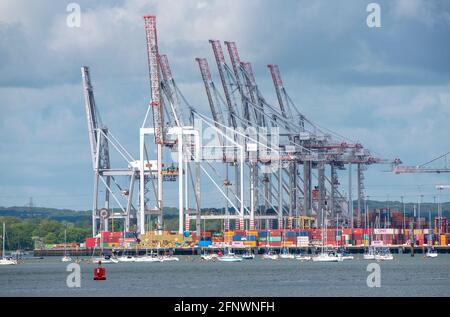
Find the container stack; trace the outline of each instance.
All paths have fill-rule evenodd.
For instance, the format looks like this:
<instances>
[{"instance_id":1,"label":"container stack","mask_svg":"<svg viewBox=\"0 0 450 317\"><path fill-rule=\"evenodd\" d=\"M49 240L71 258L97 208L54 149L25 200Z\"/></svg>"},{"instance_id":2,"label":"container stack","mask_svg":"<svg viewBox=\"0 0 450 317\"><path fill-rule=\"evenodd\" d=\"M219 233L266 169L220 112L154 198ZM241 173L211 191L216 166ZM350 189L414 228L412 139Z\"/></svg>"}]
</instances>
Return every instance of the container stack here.
<instances>
[{"instance_id":1,"label":"container stack","mask_svg":"<svg viewBox=\"0 0 450 317\"><path fill-rule=\"evenodd\" d=\"M297 247L308 247L309 245L309 236L308 232L304 231L300 231L299 233L298 231L297 242Z\"/></svg>"},{"instance_id":2,"label":"container stack","mask_svg":"<svg viewBox=\"0 0 450 317\"><path fill-rule=\"evenodd\" d=\"M237 247L239 248L244 247L244 242L246 237L246 233L245 230L238 230L234 231L234 234L232 238L232 247Z\"/></svg>"},{"instance_id":3,"label":"container stack","mask_svg":"<svg viewBox=\"0 0 450 317\"><path fill-rule=\"evenodd\" d=\"M282 243L282 230L270 230L269 235L269 245L273 247L281 247Z\"/></svg>"},{"instance_id":4,"label":"container stack","mask_svg":"<svg viewBox=\"0 0 450 317\"><path fill-rule=\"evenodd\" d=\"M244 246L249 247L256 247L257 245L258 235L258 231L254 230L252 230L246 232L246 238L245 236Z\"/></svg>"},{"instance_id":5,"label":"container stack","mask_svg":"<svg viewBox=\"0 0 450 317\"><path fill-rule=\"evenodd\" d=\"M259 231L258 236L258 246L263 247L267 245L268 243L268 238L269 234L268 231Z\"/></svg>"},{"instance_id":6,"label":"container stack","mask_svg":"<svg viewBox=\"0 0 450 317\"><path fill-rule=\"evenodd\" d=\"M298 232L294 231L285 231L283 232L282 245L284 247L295 247L297 244L297 236Z\"/></svg>"}]
</instances>

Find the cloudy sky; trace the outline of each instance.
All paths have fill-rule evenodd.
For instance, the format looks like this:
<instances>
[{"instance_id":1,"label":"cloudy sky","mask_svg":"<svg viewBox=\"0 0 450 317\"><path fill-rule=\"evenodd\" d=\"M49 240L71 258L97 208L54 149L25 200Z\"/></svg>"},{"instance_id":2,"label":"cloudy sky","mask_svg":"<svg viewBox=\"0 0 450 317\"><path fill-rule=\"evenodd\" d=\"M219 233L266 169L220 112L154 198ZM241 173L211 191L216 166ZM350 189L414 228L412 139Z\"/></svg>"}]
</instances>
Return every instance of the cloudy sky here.
<instances>
[{"instance_id":1,"label":"cloudy sky","mask_svg":"<svg viewBox=\"0 0 450 317\"><path fill-rule=\"evenodd\" d=\"M63 208L88 209L91 204L92 175L79 66L90 65L96 98L103 120L133 153L137 153L138 133L149 99L144 30L142 16L151 13L157 15L159 49L169 57L175 78L186 97L201 111L207 114L207 102L196 63L195 57L208 57L211 68L215 70L208 39L233 40L237 43L242 59L252 62L258 84L267 100L275 104L275 97L266 65L273 62L279 65L288 92L300 110L313 121L363 144L378 156L389 158L401 157L405 165L417 165L450 150L450 138L447 130L450 114L450 1L400 0L378 1L381 7L381 28L369 28L366 23L368 1L266 1L262 0L230 1L145 1L141 0L77 1L81 8L81 28L67 27L67 6L71 1L35 0L1 0L0 8L0 206L25 205L31 196L36 205ZM417 195L424 194L426 200L433 201L435 183L449 183L448 175L394 175L385 171L389 166L371 166L366 174L366 194L379 200L398 199L401 194L411 201L417 201ZM347 176L342 174L342 183L346 187ZM165 204L175 206L177 200L173 199ZM205 196L205 206L214 201Z\"/></svg>"}]
</instances>

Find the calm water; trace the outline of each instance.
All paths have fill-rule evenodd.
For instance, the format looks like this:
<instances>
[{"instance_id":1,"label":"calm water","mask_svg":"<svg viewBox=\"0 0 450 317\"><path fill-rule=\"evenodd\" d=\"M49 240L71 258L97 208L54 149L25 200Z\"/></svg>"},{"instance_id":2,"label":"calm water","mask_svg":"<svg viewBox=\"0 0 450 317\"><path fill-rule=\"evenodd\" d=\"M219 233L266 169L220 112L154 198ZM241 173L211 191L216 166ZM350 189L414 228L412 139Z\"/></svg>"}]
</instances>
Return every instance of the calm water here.
<instances>
[{"instance_id":1,"label":"calm water","mask_svg":"<svg viewBox=\"0 0 450 317\"><path fill-rule=\"evenodd\" d=\"M381 269L381 288L367 288L366 281L368 274L366 267L371 261L358 259L335 263L327 263L301 262L297 260L265 260L259 259L238 263L205 262L186 256L180 256L180 262L150 263L129 263L107 264L107 281L92 281L94 264L81 264L82 276L81 288L67 288L66 283L67 274L66 267L67 263L61 263L59 257L51 257L39 260L33 258L27 259L25 264L13 266L0 266L0 297L9 296L450 296L450 255L441 253L437 259L426 259L419 255L412 258L408 255L395 255L395 261L379 262Z\"/></svg>"}]
</instances>

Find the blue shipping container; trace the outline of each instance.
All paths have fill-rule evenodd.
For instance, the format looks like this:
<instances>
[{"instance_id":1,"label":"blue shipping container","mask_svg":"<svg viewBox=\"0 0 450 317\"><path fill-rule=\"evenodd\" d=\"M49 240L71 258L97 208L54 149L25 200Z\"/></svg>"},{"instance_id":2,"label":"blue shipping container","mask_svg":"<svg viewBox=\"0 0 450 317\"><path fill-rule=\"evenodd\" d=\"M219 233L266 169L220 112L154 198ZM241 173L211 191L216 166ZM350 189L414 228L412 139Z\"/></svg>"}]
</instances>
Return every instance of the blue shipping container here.
<instances>
[{"instance_id":1,"label":"blue shipping container","mask_svg":"<svg viewBox=\"0 0 450 317\"><path fill-rule=\"evenodd\" d=\"M232 240L235 241L241 241L242 237L240 236L233 236Z\"/></svg>"},{"instance_id":2,"label":"blue shipping container","mask_svg":"<svg viewBox=\"0 0 450 317\"><path fill-rule=\"evenodd\" d=\"M211 241L202 240L198 242L198 246L201 247L207 247L211 245Z\"/></svg>"}]
</instances>

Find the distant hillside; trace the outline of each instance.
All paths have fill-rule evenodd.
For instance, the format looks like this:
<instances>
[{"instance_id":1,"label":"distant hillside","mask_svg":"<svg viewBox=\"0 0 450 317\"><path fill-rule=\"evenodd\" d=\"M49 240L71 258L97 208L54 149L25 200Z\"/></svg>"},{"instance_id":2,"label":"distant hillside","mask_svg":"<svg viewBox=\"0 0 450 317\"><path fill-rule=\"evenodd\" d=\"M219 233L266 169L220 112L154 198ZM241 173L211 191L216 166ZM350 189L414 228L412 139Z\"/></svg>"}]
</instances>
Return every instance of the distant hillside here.
<instances>
[{"instance_id":1,"label":"distant hillside","mask_svg":"<svg viewBox=\"0 0 450 317\"><path fill-rule=\"evenodd\" d=\"M384 209L388 208L391 210L395 210L402 211L403 207L401 201L377 201L369 200L367 203L369 210L378 209ZM420 207L421 211L421 217L428 217L429 212L431 211L432 217L437 215L438 204L430 203L422 203ZM416 207L416 214L418 211L418 203L405 203L405 209L406 213L412 215L414 212L414 204ZM442 212L444 216L450 217L450 202L442 202L441 205ZM357 209L357 202L355 199L353 207Z\"/></svg>"},{"instance_id":2,"label":"distant hillside","mask_svg":"<svg viewBox=\"0 0 450 317\"><path fill-rule=\"evenodd\" d=\"M33 218L46 219L50 219L59 221L63 221L78 222L86 220L90 220L90 211L78 211L66 209L60 209L40 207L25 207L13 206L11 207L0 207L0 216L9 217L14 217L24 219Z\"/></svg>"},{"instance_id":3,"label":"distant hillside","mask_svg":"<svg viewBox=\"0 0 450 317\"><path fill-rule=\"evenodd\" d=\"M91 211L79 211L67 209L60 209L40 207L25 207L14 206L10 207L0 207L0 217L14 217L24 219L34 218L43 219L50 219L58 221L79 222L89 222L91 219ZM367 203L370 210L377 209L384 209L389 208L392 210L397 210L402 211L402 205L400 201L378 201L370 200ZM437 214L438 205L433 203L421 203L421 214L424 218L428 216L429 210L433 216ZM164 213L166 217L171 218L178 215L178 208L170 207L164 207ZM450 202L441 203L443 215L450 218ZM413 214L414 208L414 204L408 202L405 206L406 214ZM202 212L208 211L208 213L216 214L221 210L217 208L203 208ZM354 204L354 208L357 208L357 202L355 199Z\"/></svg>"}]
</instances>

